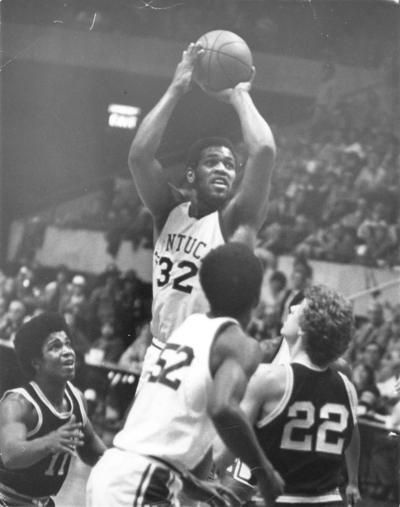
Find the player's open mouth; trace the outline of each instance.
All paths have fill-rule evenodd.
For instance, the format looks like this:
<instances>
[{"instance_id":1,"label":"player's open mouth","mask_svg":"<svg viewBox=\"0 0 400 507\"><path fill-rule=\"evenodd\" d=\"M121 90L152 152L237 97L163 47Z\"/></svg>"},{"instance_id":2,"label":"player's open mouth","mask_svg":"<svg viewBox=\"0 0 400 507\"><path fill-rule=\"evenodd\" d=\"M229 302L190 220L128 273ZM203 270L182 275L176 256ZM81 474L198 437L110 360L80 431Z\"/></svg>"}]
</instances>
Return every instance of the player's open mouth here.
<instances>
[{"instance_id":1,"label":"player's open mouth","mask_svg":"<svg viewBox=\"0 0 400 507\"><path fill-rule=\"evenodd\" d=\"M75 360L72 359L70 360L65 361L61 364L65 367L74 367L75 365Z\"/></svg>"},{"instance_id":2,"label":"player's open mouth","mask_svg":"<svg viewBox=\"0 0 400 507\"><path fill-rule=\"evenodd\" d=\"M213 184L213 186L221 188L228 188L228 183L226 179L222 178L214 178L211 183Z\"/></svg>"}]
</instances>

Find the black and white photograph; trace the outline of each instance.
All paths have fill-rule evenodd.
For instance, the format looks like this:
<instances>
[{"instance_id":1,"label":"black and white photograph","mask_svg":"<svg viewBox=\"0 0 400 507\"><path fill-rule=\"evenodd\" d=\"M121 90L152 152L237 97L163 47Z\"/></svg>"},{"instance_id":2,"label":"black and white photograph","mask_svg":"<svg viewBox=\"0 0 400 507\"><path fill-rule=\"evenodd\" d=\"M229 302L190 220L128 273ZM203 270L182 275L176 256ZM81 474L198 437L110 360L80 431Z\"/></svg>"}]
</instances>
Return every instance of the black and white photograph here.
<instances>
[{"instance_id":1,"label":"black and white photograph","mask_svg":"<svg viewBox=\"0 0 400 507\"><path fill-rule=\"evenodd\" d=\"M400 0L0 0L0 507L399 507L400 501Z\"/></svg>"}]
</instances>

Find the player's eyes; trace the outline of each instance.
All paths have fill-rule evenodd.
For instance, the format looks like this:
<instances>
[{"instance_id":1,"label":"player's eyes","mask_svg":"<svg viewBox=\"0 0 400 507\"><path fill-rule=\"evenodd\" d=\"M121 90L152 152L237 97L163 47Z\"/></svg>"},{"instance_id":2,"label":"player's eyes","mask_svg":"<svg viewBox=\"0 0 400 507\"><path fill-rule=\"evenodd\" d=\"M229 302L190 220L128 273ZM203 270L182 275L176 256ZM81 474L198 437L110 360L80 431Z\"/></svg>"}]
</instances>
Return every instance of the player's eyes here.
<instances>
[{"instance_id":1,"label":"player's eyes","mask_svg":"<svg viewBox=\"0 0 400 507\"><path fill-rule=\"evenodd\" d=\"M211 167L217 165L219 163L219 159L210 159L206 160L205 164L209 167Z\"/></svg>"}]
</instances>

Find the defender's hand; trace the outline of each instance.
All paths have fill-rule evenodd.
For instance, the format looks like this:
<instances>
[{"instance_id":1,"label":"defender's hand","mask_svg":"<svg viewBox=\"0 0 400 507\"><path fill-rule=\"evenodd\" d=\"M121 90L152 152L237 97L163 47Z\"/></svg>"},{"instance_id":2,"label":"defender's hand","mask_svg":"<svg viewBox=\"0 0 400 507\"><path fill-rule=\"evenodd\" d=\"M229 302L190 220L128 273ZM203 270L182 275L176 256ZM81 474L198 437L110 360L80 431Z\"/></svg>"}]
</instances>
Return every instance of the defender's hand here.
<instances>
[{"instance_id":1,"label":"defender's hand","mask_svg":"<svg viewBox=\"0 0 400 507\"><path fill-rule=\"evenodd\" d=\"M56 430L51 432L45 436L50 453L52 454L60 452L65 452L72 455L75 455L77 447L84 445L84 439L82 429L82 423L77 423L74 415L66 424L61 426Z\"/></svg>"}]
</instances>

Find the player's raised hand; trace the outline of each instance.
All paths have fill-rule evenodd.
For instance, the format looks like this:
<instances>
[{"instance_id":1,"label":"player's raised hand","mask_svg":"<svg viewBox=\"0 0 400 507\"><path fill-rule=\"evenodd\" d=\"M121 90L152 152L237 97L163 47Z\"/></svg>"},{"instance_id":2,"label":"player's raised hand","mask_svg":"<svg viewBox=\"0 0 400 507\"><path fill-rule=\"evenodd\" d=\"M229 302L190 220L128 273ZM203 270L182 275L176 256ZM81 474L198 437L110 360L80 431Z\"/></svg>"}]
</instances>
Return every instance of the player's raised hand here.
<instances>
[{"instance_id":1,"label":"player's raised hand","mask_svg":"<svg viewBox=\"0 0 400 507\"><path fill-rule=\"evenodd\" d=\"M203 52L204 51L199 44L191 43L183 53L182 58L175 71L175 73L172 81L172 85L178 88L181 92L186 93L190 88L192 83L193 73L195 68L196 62Z\"/></svg>"},{"instance_id":2,"label":"player's raised hand","mask_svg":"<svg viewBox=\"0 0 400 507\"><path fill-rule=\"evenodd\" d=\"M361 500L361 496L358 488L356 485L348 484L346 488L346 498L348 507L355 507L360 500Z\"/></svg>"},{"instance_id":3,"label":"player's raised hand","mask_svg":"<svg viewBox=\"0 0 400 507\"><path fill-rule=\"evenodd\" d=\"M187 472L182 478L184 486L184 490L187 495L194 500L205 503L213 507L240 507L241 503L240 499L232 492L218 481L205 481L199 479L189 472Z\"/></svg>"},{"instance_id":4,"label":"player's raised hand","mask_svg":"<svg viewBox=\"0 0 400 507\"><path fill-rule=\"evenodd\" d=\"M47 435L45 437L48 448L51 454L59 452L65 452L72 455L76 454L76 448L84 444L84 439L82 429L82 423L77 423L74 414L67 423L61 426L56 430L51 432Z\"/></svg>"}]
</instances>

